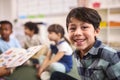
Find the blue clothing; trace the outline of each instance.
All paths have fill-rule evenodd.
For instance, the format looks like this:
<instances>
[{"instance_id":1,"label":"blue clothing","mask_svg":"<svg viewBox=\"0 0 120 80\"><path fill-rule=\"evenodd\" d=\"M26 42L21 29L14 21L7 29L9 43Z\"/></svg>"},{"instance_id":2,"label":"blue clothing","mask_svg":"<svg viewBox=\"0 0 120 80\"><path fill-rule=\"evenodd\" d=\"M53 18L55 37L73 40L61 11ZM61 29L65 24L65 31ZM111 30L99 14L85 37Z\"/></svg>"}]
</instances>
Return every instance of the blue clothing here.
<instances>
[{"instance_id":1,"label":"blue clothing","mask_svg":"<svg viewBox=\"0 0 120 80\"><path fill-rule=\"evenodd\" d=\"M120 59L118 55L120 54L115 50L109 47L104 45L103 43L102 45L102 42L98 40L96 40L95 44L93 46L86 54L81 60L80 57L80 51L76 50L74 54L77 62L78 70L81 80L120 80Z\"/></svg>"},{"instance_id":2,"label":"blue clothing","mask_svg":"<svg viewBox=\"0 0 120 80\"><path fill-rule=\"evenodd\" d=\"M21 46L18 41L14 38L11 38L10 36L10 40L7 42L2 39L1 37L0 40L0 53L2 53L9 49L10 48L21 48Z\"/></svg>"},{"instance_id":3,"label":"blue clothing","mask_svg":"<svg viewBox=\"0 0 120 80\"><path fill-rule=\"evenodd\" d=\"M56 54L58 54L56 53L60 51L65 52L65 54L58 62L62 63L65 67L66 71L66 72L70 72L70 71L72 68L73 63L72 58L72 49L68 43L63 39L60 39L62 40L55 45L51 45L51 49L52 53Z\"/></svg>"},{"instance_id":4,"label":"blue clothing","mask_svg":"<svg viewBox=\"0 0 120 80\"><path fill-rule=\"evenodd\" d=\"M66 68L65 67L62 63L58 62L53 62L55 63L51 63L48 68L48 70L51 74L52 73L56 71L64 73L66 72Z\"/></svg>"}]
</instances>

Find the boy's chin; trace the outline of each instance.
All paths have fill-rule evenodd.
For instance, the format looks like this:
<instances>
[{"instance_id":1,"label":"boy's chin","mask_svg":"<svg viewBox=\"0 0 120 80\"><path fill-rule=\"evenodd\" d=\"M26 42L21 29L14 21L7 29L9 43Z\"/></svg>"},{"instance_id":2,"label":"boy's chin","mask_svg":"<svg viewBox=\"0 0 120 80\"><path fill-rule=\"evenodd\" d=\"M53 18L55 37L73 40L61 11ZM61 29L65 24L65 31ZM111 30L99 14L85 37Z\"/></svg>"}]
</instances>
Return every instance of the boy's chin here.
<instances>
[{"instance_id":1,"label":"boy's chin","mask_svg":"<svg viewBox=\"0 0 120 80\"><path fill-rule=\"evenodd\" d=\"M76 46L75 44L76 49L79 50L83 50L86 49L82 46Z\"/></svg>"}]
</instances>

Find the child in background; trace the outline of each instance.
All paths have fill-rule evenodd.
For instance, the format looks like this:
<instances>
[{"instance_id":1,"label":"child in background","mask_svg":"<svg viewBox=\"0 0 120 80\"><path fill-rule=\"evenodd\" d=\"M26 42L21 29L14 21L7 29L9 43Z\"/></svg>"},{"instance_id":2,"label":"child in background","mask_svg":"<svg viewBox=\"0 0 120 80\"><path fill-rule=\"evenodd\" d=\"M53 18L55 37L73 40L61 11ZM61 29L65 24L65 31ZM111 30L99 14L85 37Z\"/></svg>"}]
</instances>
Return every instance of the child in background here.
<instances>
[{"instance_id":1,"label":"child in background","mask_svg":"<svg viewBox=\"0 0 120 80\"><path fill-rule=\"evenodd\" d=\"M21 45L19 43L15 38L9 36L12 34L12 30L13 26L12 26L11 22L7 21L0 21L0 35L1 33L0 42L0 53L2 53L9 49L10 48L14 47L15 48L21 48Z\"/></svg>"},{"instance_id":2,"label":"child in background","mask_svg":"<svg viewBox=\"0 0 120 80\"><path fill-rule=\"evenodd\" d=\"M42 55L45 55L47 53L48 49L46 45L42 44L41 44L39 32L39 29L36 23L30 22L26 22L24 25L24 30L26 37L24 44L24 48L27 48L25 49L35 46L39 46L40 45L43 47L39 50L40 51L36 53L30 60L29 62L29 60L24 64L29 65L31 65L31 60L34 65L35 63L35 67L37 67L38 66L39 68L38 64L39 64L38 58Z\"/></svg>"},{"instance_id":3,"label":"child in background","mask_svg":"<svg viewBox=\"0 0 120 80\"><path fill-rule=\"evenodd\" d=\"M26 22L24 25L24 30L26 37L24 44L24 48L26 48L26 49L30 47L36 46L41 44L40 37L38 34L39 32L39 28L36 26L38 25L32 22Z\"/></svg>"},{"instance_id":4,"label":"child in background","mask_svg":"<svg viewBox=\"0 0 120 80\"><path fill-rule=\"evenodd\" d=\"M96 10L84 7L79 7L71 10L67 17L66 22L67 27L68 31L69 37L71 41L76 48L75 53L74 51L74 55L75 57L77 62L78 70L80 77L81 80L120 80L120 59L117 51L109 47L104 44L99 40L97 38L98 33L99 35L100 30L99 26L101 21L101 18L99 14L98 14ZM74 78L65 74L58 72L56 72L52 74L51 80L78 80Z\"/></svg>"},{"instance_id":5,"label":"child in background","mask_svg":"<svg viewBox=\"0 0 120 80\"><path fill-rule=\"evenodd\" d=\"M7 21L0 21L0 35L1 33L0 42L0 54L5 52L6 51L11 48L21 48L21 46L17 40L14 38L9 36L12 34L12 29L13 27L11 22ZM7 69L6 67L1 67L0 73L1 75L1 77L11 73L13 72L15 68L11 68ZM0 78L3 79L5 78Z\"/></svg>"},{"instance_id":6,"label":"child in background","mask_svg":"<svg viewBox=\"0 0 120 80\"><path fill-rule=\"evenodd\" d=\"M42 79L47 77L47 75L44 75L44 71L48 71L49 72L51 73L55 71L59 71L64 73L69 72L70 72L70 71L72 68L72 49L68 42L66 40L64 36L65 32L64 33L64 29L61 25L57 24L53 24L49 26L48 29L48 37L50 41L54 41L55 43L55 45L51 45L51 48L49 52L48 52L46 57L39 69L38 74L39 77L43 80L46 80L44 79ZM52 54L56 54L53 56L52 58ZM49 76L48 79L45 79L48 80L49 80ZM45 73L49 74L47 72Z\"/></svg>"}]
</instances>

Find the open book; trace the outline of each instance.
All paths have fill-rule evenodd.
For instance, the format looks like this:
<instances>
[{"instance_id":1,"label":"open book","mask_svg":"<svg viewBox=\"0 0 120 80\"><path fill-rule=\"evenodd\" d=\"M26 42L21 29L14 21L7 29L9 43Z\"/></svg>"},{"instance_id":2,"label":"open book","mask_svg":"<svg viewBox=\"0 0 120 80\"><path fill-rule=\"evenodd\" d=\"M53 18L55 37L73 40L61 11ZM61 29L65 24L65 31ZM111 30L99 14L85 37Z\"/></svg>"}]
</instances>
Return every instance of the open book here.
<instances>
[{"instance_id":1,"label":"open book","mask_svg":"<svg viewBox=\"0 0 120 80\"><path fill-rule=\"evenodd\" d=\"M16 67L22 65L24 63L36 53L41 49L41 46L33 46L35 47L31 47L26 50L27 49L17 48L11 48L5 52L0 55L0 67L3 66L5 66L9 68L10 67Z\"/></svg>"}]
</instances>

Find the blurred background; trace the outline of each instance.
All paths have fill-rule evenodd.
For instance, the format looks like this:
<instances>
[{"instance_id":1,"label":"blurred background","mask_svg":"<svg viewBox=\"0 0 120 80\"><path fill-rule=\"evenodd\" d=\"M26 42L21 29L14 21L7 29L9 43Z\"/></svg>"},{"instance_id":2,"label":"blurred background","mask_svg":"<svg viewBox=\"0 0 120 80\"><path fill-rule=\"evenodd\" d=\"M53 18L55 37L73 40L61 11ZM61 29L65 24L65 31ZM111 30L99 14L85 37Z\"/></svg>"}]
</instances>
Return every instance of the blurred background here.
<instances>
[{"instance_id":1,"label":"blurred background","mask_svg":"<svg viewBox=\"0 0 120 80\"><path fill-rule=\"evenodd\" d=\"M65 27L66 25L66 17L68 13L71 9L79 6L84 7L82 6L93 8L97 10L100 14L102 18L102 21L100 25L101 29L101 34L100 32L99 38L104 41L103 42L112 47L120 50L120 12L120 0L0 0L0 21L3 20L8 20L12 22L14 26L13 31L14 31L12 35L13 36L17 38L20 42L22 44L23 39L24 41L24 35L23 24L28 21L32 21L38 24L40 31L40 39L46 43L50 41L47 38L47 29L48 25L55 23L61 24L65 29L67 31ZM66 34L67 37L67 33ZM22 36L22 40L21 38Z\"/></svg>"}]
</instances>

